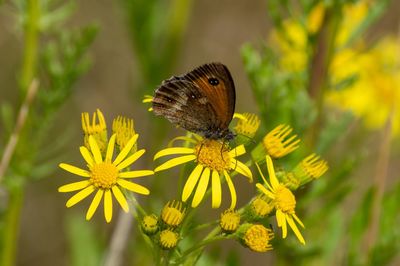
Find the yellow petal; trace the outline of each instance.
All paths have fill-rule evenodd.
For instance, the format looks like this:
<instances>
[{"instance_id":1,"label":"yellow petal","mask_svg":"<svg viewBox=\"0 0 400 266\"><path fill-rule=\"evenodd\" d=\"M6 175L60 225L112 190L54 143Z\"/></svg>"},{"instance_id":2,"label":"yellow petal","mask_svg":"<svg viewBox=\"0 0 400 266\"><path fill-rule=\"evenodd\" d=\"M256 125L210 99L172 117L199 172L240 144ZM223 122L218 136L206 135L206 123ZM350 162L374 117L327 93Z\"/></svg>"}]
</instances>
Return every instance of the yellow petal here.
<instances>
[{"instance_id":1,"label":"yellow petal","mask_svg":"<svg viewBox=\"0 0 400 266\"><path fill-rule=\"evenodd\" d=\"M58 188L58 191L61 192L70 192L83 189L90 185L92 183L88 180L83 180L85 181L81 181L72 183L65 185L62 186Z\"/></svg>"},{"instance_id":2,"label":"yellow petal","mask_svg":"<svg viewBox=\"0 0 400 266\"><path fill-rule=\"evenodd\" d=\"M125 188L131 191L141 194L146 195L150 194L150 191L146 188L142 186L135 183L130 182L123 179L119 179L117 182L120 186Z\"/></svg>"},{"instance_id":3,"label":"yellow petal","mask_svg":"<svg viewBox=\"0 0 400 266\"><path fill-rule=\"evenodd\" d=\"M118 165L129 153L131 150L133 146L136 142L138 138L139 135L137 134L135 134L127 143L125 146L116 158L113 163L114 165Z\"/></svg>"},{"instance_id":4,"label":"yellow petal","mask_svg":"<svg viewBox=\"0 0 400 266\"><path fill-rule=\"evenodd\" d=\"M104 190L100 189L99 189L96 194L87 212L86 216L86 220L90 220L94 214L98 207L104 193Z\"/></svg>"},{"instance_id":5,"label":"yellow petal","mask_svg":"<svg viewBox=\"0 0 400 266\"><path fill-rule=\"evenodd\" d=\"M255 163L258 170L264 182L270 190L272 190L272 186L271 188L270 186L262 172L257 162Z\"/></svg>"},{"instance_id":6,"label":"yellow petal","mask_svg":"<svg viewBox=\"0 0 400 266\"><path fill-rule=\"evenodd\" d=\"M248 177L250 183L251 182L253 181L253 178L251 170L246 165L239 161L234 159L232 159L231 162L231 168L243 175L247 177Z\"/></svg>"},{"instance_id":7,"label":"yellow petal","mask_svg":"<svg viewBox=\"0 0 400 266\"><path fill-rule=\"evenodd\" d=\"M89 171L85 170L82 169L68 164L62 163L61 164L60 162L59 167L71 173L75 174L79 176L85 177L89 177L90 175Z\"/></svg>"},{"instance_id":8,"label":"yellow petal","mask_svg":"<svg viewBox=\"0 0 400 266\"><path fill-rule=\"evenodd\" d=\"M271 185L274 189L278 187L279 186L279 182L275 174L273 163L271 158L268 154L266 157L267 166L270 179Z\"/></svg>"},{"instance_id":9,"label":"yellow petal","mask_svg":"<svg viewBox=\"0 0 400 266\"><path fill-rule=\"evenodd\" d=\"M178 157L167 161L159 166L154 170L156 172L168 169L181 164L197 159L195 155L186 155L184 156Z\"/></svg>"},{"instance_id":10,"label":"yellow petal","mask_svg":"<svg viewBox=\"0 0 400 266\"><path fill-rule=\"evenodd\" d=\"M216 208L220 207L221 203L221 197L222 193L221 192L221 184L220 177L218 172L214 170L213 172L212 170L212 208Z\"/></svg>"},{"instance_id":11,"label":"yellow petal","mask_svg":"<svg viewBox=\"0 0 400 266\"><path fill-rule=\"evenodd\" d=\"M281 211L278 210L276 213L277 216L276 216L278 219L278 214L279 212L279 217L282 229L282 238L286 238L287 236L287 225L286 214L281 212Z\"/></svg>"},{"instance_id":12,"label":"yellow petal","mask_svg":"<svg viewBox=\"0 0 400 266\"><path fill-rule=\"evenodd\" d=\"M95 187L93 185L88 187L87 187L79 192L77 193L73 196L67 201L66 205L68 208L76 204L88 196L94 191L95 191Z\"/></svg>"},{"instance_id":13,"label":"yellow petal","mask_svg":"<svg viewBox=\"0 0 400 266\"><path fill-rule=\"evenodd\" d=\"M195 186L196 185L201 174L203 169L203 166L199 164L193 169L193 170L187 180L184 187L182 194L182 201L185 203L192 193Z\"/></svg>"},{"instance_id":14,"label":"yellow petal","mask_svg":"<svg viewBox=\"0 0 400 266\"><path fill-rule=\"evenodd\" d=\"M112 218L113 207L112 204L112 195L110 190L108 189L109 190L105 190L104 199L104 212L105 218L107 223L111 222Z\"/></svg>"},{"instance_id":15,"label":"yellow petal","mask_svg":"<svg viewBox=\"0 0 400 266\"><path fill-rule=\"evenodd\" d=\"M114 195L117 200L124 211L127 212L129 211L129 207L125 197L121 191L118 187L119 186L113 186L112 189Z\"/></svg>"},{"instance_id":16,"label":"yellow petal","mask_svg":"<svg viewBox=\"0 0 400 266\"><path fill-rule=\"evenodd\" d=\"M210 169L208 168L204 168L204 170L202 173L194 195L192 203L192 207L194 208L198 206L202 200L207 189L210 177Z\"/></svg>"},{"instance_id":17,"label":"yellow petal","mask_svg":"<svg viewBox=\"0 0 400 266\"><path fill-rule=\"evenodd\" d=\"M246 152L244 145L242 145L244 144L240 145L233 149L229 152L230 157L232 158L245 154Z\"/></svg>"},{"instance_id":18,"label":"yellow petal","mask_svg":"<svg viewBox=\"0 0 400 266\"><path fill-rule=\"evenodd\" d=\"M230 189L231 198L231 202L230 209L234 209L236 205L237 200L236 191L232 181L229 175L226 171L224 171L224 175L228 185L229 191Z\"/></svg>"},{"instance_id":19,"label":"yellow petal","mask_svg":"<svg viewBox=\"0 0 400 266\"><path fill-rule=\"evenodd\" d=\"M80 152L82 156L88 165L91 167L94 165L94 160L90 152L85 146L81 146L80 148Z\"/></svg>"},{"instance_id":20,"label":"yellow petal","mask_svg":"<svg viewBox=\"0 0 400 266\"><path fill-rule=\"evenodd\" d=\"M89 143L91 151L91 152L93 155L95 163L98 164L102 162L102 156L98 145L94 137L93 136L89 136Z\"/></svg>"},{"instance_id":21,"label":"yellow petal","mask_svg":"<svg viewBox=\"0 0 400 266\"><path fill-rule=\"evenodd\" d=\"M180 147L174 147L170 148L167 148L160 151L154 155L154 160L155 160L161 157L169 155L178 154L192 154L194 153L194 149L190 148Z\"/></svg>"},{"instance_id":22,"label":"yellow petal","mask_svg":"<svg viewBox=\"0 0 400 266\"><path fill-rule=\"evenodd\" d=\"M265 188L265 186L260 183L258 183L257 182L256 187L267 196L272 199L275 199L275 195L272 192Z\"/></svg>"},{"instance_id":23,"label":"yellow petal","mask_svg":"<svg viewBox=\"0 0 400 266\"><path fill-rule=\"evenodd\" d=\"M116 134L113 134L110 139L108 143L106 154L105 160L108 162L111 162L113 156L114 148L115 144Z\"/></svg>"},{"instance_id":24,"label":"yellow petal","mask_svg":"<svg viewBox=\"0 0 400 266\"><path fill-rule=\"evenodd\" d=\"M136 171L121 172L119 175L120 178L134 178L146 176L153 175L154 173L154 171L148 170L134 170Z\"/></svg>"},{"instance_id":25,"label":"yellow petal","mask_svg":"<svg viewBox=\"0 0 400 266\"><path fill-rule=\"evenodd\" d=\"M304 224L302 222L294 212L292 215L292 216L300 225L301 226L304 228Z\"/></svg>"},{"instance_id":26,"label":"yellow petal","mask_svg":"<svg viewBox=\"0 0 400 266\"><path fill-rule=\"evenodd\" d=\"M300 242L304 245L305 243L305 241L303 237L298 229L291 216L289 215L287 215L286 219L289 225L293 231Z\"/></svg>"},{"instance_id":27,"label":"yellow petal","mask_svg":"<svg viewBox=\"0 0 400 266\"><path fill-rule=\"evenodd\" d=\"M145 150L143 149L140 150L131 155L120 163L120 164L117 165L117 169L120 170L121 170L129 166L135 162L138 159L145 153ZM112 164L116 165L115 162Z\"/></svg>"}]
</instances>

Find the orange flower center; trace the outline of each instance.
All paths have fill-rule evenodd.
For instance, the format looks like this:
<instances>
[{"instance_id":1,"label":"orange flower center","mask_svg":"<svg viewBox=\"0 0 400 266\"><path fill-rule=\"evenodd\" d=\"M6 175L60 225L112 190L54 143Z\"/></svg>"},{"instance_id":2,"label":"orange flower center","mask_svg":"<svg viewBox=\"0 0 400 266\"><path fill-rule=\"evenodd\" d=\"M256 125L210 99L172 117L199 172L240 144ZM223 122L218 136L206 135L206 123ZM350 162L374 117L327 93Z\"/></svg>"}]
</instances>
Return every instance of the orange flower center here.
<instances>
[{"instance_id":1,"label":"orange flower center","mask_svg":"<svg viewBox=\"0 0 400 266\"><path fill-rule=\"evenodd\" d=\"M220 172L230 169L230 160L229 149L227 145L215 140L205 139L196 145L195 150L197 157L197 161L204 166L216 171Z\"/></svg>"},{"instance_id":2,"label":"orange flower center","mask_svg":"<svg viewBox=\"0 0 400 266\"><path fill-rule=\"evenodd\" d=\"M293 194L289 189L282 185L280 185L275 189L275 193L276 197L274 200L276 208L281 210L282 212L286 213L291 214L295 213L296 202L295 198Z\"/></svg>"}]
</instances>

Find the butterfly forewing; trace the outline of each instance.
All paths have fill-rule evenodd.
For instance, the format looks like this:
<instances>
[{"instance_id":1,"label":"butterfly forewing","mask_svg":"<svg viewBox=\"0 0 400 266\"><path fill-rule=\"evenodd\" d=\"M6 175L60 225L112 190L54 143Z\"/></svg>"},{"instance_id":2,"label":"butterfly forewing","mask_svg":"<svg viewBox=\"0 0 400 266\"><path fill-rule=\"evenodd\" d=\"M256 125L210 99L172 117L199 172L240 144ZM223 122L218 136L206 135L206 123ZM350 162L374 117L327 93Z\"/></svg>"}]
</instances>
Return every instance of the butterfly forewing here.
<instances>
[{"instance_id":1,"label":"butterfly forewing","mask_svg":"<svg viewBox=\"0 0 400 266\"><path fill-rule=\"evenodd\" d=\"M233 115L235 103L235 90L232 78L228 70L223 64L217 63L211 63L199 67L185 75L171 78L163 82L160 87L156 89L153 99L153 107L155 114L164 116L173 123L178 125L190 131L206 135L217 137L223 137L224 132L229 132L228 127Z\"/></svg>"}]
</instances>

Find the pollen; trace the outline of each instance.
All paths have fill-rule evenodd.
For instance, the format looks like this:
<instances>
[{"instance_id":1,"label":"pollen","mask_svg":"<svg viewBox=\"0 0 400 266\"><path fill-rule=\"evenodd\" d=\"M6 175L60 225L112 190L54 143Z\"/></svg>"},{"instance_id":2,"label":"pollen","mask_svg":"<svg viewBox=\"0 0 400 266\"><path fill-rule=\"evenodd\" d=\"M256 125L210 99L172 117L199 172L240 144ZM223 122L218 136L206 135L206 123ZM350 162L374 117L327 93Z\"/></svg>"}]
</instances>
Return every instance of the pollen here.
<instances>
[{"instance_id":1,"label":"pollen","mask_svg":"<svg viewBox=\"0 0 400 266\"><path fill-rule=\"evenodd\" d=\"M161 217L164 223L170 226L175 227L179 225L180 225L183 220L185 213L185 209L183 206L182 202L178 201L169 201L164 207L162 211Z\"/></svg>"},{"instance_id":2,"label":"pollen","mask_svg":"<svg viewBox=\"0 0 400 266\"><path fill-rule=\"evenodd\" d=\"M197 159L198 163L213 170L220 172L230 169L230 160L229 149L227 145L218 141L209 139L205 139L198 143L195 148L195 154L197 155Z\"/></svg>"},{"instance_id":3,"label":"pollen","mask_svg":"<svg viewBox=\"0 0 400 266\"><path fill-rule=\"evenodd\" d=\"M118 178L119 172L117 168L111 163L105 162L101 162L103 163L96 164L92 167L91 172L90 179L93 185L98 188L101 189L110 189L112 186L116 184Z\"/></svg>"},{"instance_id":4,"label":"pollen","mask_svg":"<svg viewBox=\"0 0 400 266\"><path fill-rule=\"evenodd\" d=\"M275 207L285 213L292 214L296 213L295 212L296 202L295 197L291 191L283 185L279 184L277 188L275 190L275 194L276 198L274 199Z\"/></svg>"},{"instance_id":5,"label":"pollen","mask_svg":"<svg viewBox=\"0 0 400 266\"><path fill-rule=\"evenodd\" d=\"M269 250L272 250L272 244L271 246L270 241L274 236L272 230L267 228L260 224L254 224L256 225L251 225L246 231L243 238L244 244L249 248L254 251L259 252L265 252Z\"/></svg>"}]
</instances>

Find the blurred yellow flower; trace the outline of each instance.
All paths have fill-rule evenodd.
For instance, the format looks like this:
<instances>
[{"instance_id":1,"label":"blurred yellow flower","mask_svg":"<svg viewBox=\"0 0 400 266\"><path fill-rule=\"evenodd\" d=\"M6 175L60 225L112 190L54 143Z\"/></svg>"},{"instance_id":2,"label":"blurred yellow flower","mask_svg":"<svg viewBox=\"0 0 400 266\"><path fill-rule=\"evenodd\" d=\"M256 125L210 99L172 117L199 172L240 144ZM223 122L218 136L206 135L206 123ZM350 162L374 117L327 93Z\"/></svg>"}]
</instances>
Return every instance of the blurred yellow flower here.
<instances>
[{"instance_id":1,"label":"blurred yellow flower","mask_svg":"<svg viewBox=\"0 0 400 266\"><path fill-rule=\"evenodd\" d=\"M92 136L96 139L96 142L100 149L101 153L105 152L107 145L107 129L105 119L103 114L98 108L94 114L93 112L92 121L90 121L90 117L88 111L81 114L82 129L84 133L84 144L86 148L90 149L89 141L89 137Z\"/></svg>"},{"instance_id":2,"label":"blurred yellow flower","mask_svg":"<svg viewBox=\"0 0 400 266\"><path fill-rule=\"evenodd\" d=\"M120 205L125 212L129 212L129 207L125 197L120 188L121 187L134 192L145 195L149 195L149 190L142 186L126 180L127 179L135 178L145 176L152 175L153 171L147 170L123 171L143 155L144 149L140 150L133 154L127 157L133 145L136 143L138 136L137 134L130 139L123 150L119 153L117 157L112 161L116 137L115 133L110 139L107 146L106 154L104 160L99 147L94 137L90 136L88 140L90 146L90 150L83 146L79 148L84 159L88 166L89 170L85 170L62 162L59 167L71 173L87 178L86 180L72 183L62 186L57 190L60 192L67 192L80 191L73 196L67 201L66 206L69 207L73 206L87 197L97 190L97 191L87 212L86 219L90 220L99 206L100 202L104 195L104 213L106 221L111 222L113 210L112 201L112 195L114 195Z\"/></svg>"},{"instance_id":3,"label":"blurred yellow flower","mask_svg":"<svg viewBox=\"0 0 400 266\"><path fill-rule=\"evenodd\" d=\"M341 90L331 91L328 95L328 102L335 106L352 111L358 117L362 118L367 128L374 129L380 128L384 126L389 116L393 114L392 133L397 135L400 130L400 111L399 107L400 97L400 75L399 52L399 39L388 37L379 42L367 52L348 51L348 58L342 62L342 67L334 64L331 71L333 78L337 80L348 78L355 75L356 79L347 87ZM348 65L349 69L343 70Z\"/></svg>"}]
</instances>

